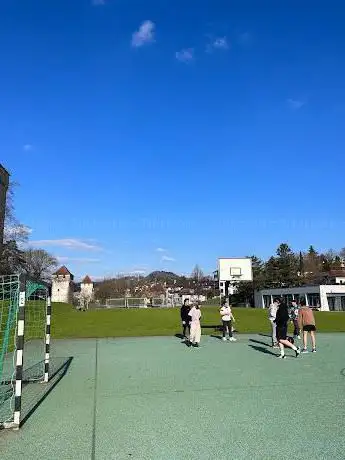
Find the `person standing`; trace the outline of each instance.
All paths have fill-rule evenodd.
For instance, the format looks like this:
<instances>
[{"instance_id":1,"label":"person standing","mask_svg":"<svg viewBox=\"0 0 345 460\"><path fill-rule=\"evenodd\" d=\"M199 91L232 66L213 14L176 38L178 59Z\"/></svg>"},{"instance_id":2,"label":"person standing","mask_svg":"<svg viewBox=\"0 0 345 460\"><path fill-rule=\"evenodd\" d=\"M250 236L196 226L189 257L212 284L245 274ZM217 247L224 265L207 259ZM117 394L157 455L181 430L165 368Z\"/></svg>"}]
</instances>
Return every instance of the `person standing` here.
<instances>
[{"instance_id":1,"label":"person standing","mask_svg":"<svg viewBox=\"0 0 345 460\"><path fill-rule=\"evenodd\" d=\"M278 348L278 343L276 335L276 325L275 321L278 308L280 304L280 300L278 299L274 299L273 303L269 306L269 320L271 324L272 348Z\"/></svg>"},{"instance_id":2,"label":"person standing","mask_svg":"<svg viewBox=\"0 0 345 460\"><path fill-rule=\"evenodd\" d=\"M189 299L184 299L183 305L182 306L180 310L180 314L182 323L182 329L183 329L182 333L183 337L187 340L189 340L190 332L190 321L191 319L189 315L190 310ZM188 330L188 337L186 334Z\"/></svg>"},{"instance_id":3,"label":"person standing","mask_svg":"<svg viewBox=\"0 0 345 460\"><path fill-rule=\"evenodd\" d=\"M232 313L232 311L228 301L225 301L222 306L220 310L220 314L222 319L223 331L223 335L222 340L225 341L227 340L227 332L228 334L228 340L233 342L237 340L233 337L232 321L233 322L235 322L235 319Z\"/></svg>"},{"instance_id":4,"label":"person standing","mask_svg":"<svg viewBox=\"0 0 345 460\"><path fill-rule=\"evenodd\" d=\"M303 348L302 353L308 353L307 345L308 337L308 333L310 333L312 345L312 352L316 353L316 340L315 336L316 328L316 324L314 314L311 308L307 306L303 303L299 311L298 322L299 320L299 326L303 331Z\"/></svg>"},{"instance_id":5,"label":"person standing","mask_svg":"<svg viewBox=\"0 0 345 460\"><path fill-rule=\"evenodd\" d=\"M294 326L294 333L293 333L295 340L296 338L300 339L300 330L298 318L299 314L299 306L296 300L293 300L291 303L290 312L289 310L290 318Z\"/></svg>"},{"instance_id":6,"label":"person standing","mask_svg":"<svg viewBox=\"0 0 345 460\"><path fill-rule=\"evenodd\" d=\"M290 348L294 350L297 358L300 354L300 349L290 342L287 338L287 333L289 317L289 314L287 306L285 303L281 302L279 305L276 315L275 324L276 322L276 334L277 340L279 344L280 350L280 354L279 359L285 359L285 352L284 347Z\"/></svg>"},{"instance_id":7,"label":"person standing","mask_svg":"<svg viewBox=\"0 0 345 460\"><path fill-rule=\"evenodd\" d=\"M200 342L201 338L201 327L200 322L201 316L200 305L196 304L191 309L189 313L190 319L191 317L190 337L189 341L190 345L194 346L195 347L199 347Z\"/></svg>"}]
</instances>

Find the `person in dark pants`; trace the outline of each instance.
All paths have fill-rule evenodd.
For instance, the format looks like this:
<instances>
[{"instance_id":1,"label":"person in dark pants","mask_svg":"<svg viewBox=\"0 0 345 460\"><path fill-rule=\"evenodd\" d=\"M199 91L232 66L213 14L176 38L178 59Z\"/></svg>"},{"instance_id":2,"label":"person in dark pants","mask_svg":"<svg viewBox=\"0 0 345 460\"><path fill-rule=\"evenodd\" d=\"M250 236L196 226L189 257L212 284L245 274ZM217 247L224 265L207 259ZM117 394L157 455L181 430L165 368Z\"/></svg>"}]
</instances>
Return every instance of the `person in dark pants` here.
<instances>
[{"instance_id":1,"label":"person in dark pants","mask_svg":"<svg viewBox=\"0 0 345 460\"><path fill-rule=\"evenodd\" d=\"M188 340L190 335L190 326L191 318L189 315L190 310L189 299L185 299L181 308L180 313L182 324L183 330L182 334L184 338ZM186 334L188 330L188 337Z\"/></svg>"},{"instance_id":2,"label":"person in dark pants","mask_svg":"<svg viewBox=\"0 0 345 460\"><path fill-rule=\"evenodd\" d=\"M287 333L289 318L289 313L287 305L283 302L281 302L278 308L275 321L276 325L276 334L277 340L279 344L280 350L280 354L279 358L284 360L285 356L285 352L284 347L290 348L294 350L297 358L300 354L300 349L290 342L287 337Z\"/></svg>"}]
</instances>

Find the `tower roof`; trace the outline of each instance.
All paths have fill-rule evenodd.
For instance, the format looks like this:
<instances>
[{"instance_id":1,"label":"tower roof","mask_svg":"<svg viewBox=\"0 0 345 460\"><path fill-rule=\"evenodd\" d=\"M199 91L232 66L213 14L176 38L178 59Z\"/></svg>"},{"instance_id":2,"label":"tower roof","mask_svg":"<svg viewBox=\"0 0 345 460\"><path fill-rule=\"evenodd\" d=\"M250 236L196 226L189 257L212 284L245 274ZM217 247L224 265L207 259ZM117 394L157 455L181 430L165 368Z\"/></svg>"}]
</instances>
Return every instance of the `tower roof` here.
<instances>
[{"instance_id":1,"label":"tower roof","mask_svg":"<svg viewBox=\"0 0 345 460\"><path fill-rule=\"evenodd\" d=\"M84 284L93 284L91 278L87 275L86 275L82 282Z\"/></svg>"},{"instance_id":2,"label":"tower roof","mask_svg":"<svg viewBox=\"0 0 345 460\"><path fill-rule=\"evenodd\" d=\"M63 266L59 268L54 274L55 275L72 275L70 271L68 270L66 266Z\"/></svg>"}]
</instances>

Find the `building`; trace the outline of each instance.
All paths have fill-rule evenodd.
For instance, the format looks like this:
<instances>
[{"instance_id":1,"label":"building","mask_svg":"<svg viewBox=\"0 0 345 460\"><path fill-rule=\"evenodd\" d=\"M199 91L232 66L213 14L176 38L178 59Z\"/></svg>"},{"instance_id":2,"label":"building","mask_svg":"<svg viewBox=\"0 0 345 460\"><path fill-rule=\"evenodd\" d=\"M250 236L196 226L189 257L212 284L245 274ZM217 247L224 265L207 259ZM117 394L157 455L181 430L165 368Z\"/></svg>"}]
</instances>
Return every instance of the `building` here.
<instances>
[{"instance_id":1,"label":"building","mask_svg":"<svg viewBox=\"0 0 345 460\"><path fill-rule=\"evenodd\" d=\"M91 279L87 274L84 279L82 281L80 287L80 293L83 298L90 299L90 301L93 300L94 296L94 285Z\"/></svg>"},{"instance_id":2,"label":"building","mask_svg":"<svg viewBox=\"0 0 345 460\"><path fill-rule=\"evenodd\" d=\"M72 303L73 299L73 294L74 288L73 289L74 282L73 284L74 277L66 267L62 265L52 276L52 302L68 303Z\"/></svg>"},{"instance_id":3,"label":"building","mask_svg":"<svg viewBox=\"0 0 345 460\"><path fill-rule=\"evenodd\" d=\"M3 243L4 233L5 215L6 205L6 198L9 182L9 174L5 168L0 164L0 254L1 256Z\"/></svg>"},{"instance_id":4,"label":"building","mask_svg":"<svg viewBox=\"0 0 345 460\"><path fill-rule=\"evenodd\" d=\"M254 297L255 308L268 308L275 297L282 297L286 303L295 300L299 301L303 299L307 305L312 307L317 308L321 311L345 311L345 284L334 284L330 285L323 285L307 286L287 288L282 288L266 289L255 292Z\"/></svg>"},{"instance_id":5,"label":"building","mask_svg":"<svg viewBox=\"0 0 345 460\"><path fill-rule=\"evenodd\" d=\"M343 269L339 270L330 270L330 273L329 271L328 276L329 284L344 284L345 286L345 270Z\"/></svg>"}]
</instances>

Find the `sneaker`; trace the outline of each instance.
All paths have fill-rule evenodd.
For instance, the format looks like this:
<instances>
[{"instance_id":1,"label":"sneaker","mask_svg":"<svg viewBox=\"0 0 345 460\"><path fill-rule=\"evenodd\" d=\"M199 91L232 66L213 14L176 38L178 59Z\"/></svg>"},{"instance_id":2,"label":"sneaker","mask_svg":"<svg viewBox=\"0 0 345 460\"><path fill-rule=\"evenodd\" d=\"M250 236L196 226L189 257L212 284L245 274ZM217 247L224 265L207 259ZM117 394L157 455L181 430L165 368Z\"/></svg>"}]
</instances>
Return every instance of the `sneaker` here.
<instances>
[{"instance_id":1,"label":"sneaker","mask_svg":"<svg viewBox=\"0 0 345 460\"><path fill-rule=\"evenodd\" d=\"M315 347L312 351L312 353L316 353L316 350Z\"/></svg>"},{"instance_id":2,"label":"sneaker","mask_svg":"<svg viewBox=\"0 0 345 460\"><path fill-rule=\"evenodd\" d=\"M297 339L299 339L300 341L301 337L300 334L299 336L298 334Z\"/></svg>"},{"instance_id":3,"label":"sneaker","mask_svg":"<svg viewBox=\"0 0 345 460\"><path fill-rule=\"evenodd\" d=\"M305 354L309 352L307 349L304 349L300 352L304 354Z\"/></svg>"},{"instance_id":4,"label":"sneaker","mask_svg":"<svg viewBox=\"0 0 345 460\"><path fill-rule=\"evenodd\" d=\"M300 355L301 352L299 347L295 350L296 358Z\"/></svg>"},{"instance_id":5,"label":"sneaker","mask_svg":"<svg viewBox=\"0 0 345 460\"><path fill-rule=\"evenodd\" d=\"M234 342L238 341L237 340L236 338L232 337L231 338L230 336L229 341Z\"/></svg>"},{"instance_id":6,"label":"sneaker","mask_svg":"<svg viewBox=\"0 0 345 460\"><path fill-rule=\"evenodd\" d=\"M228 339L226 337L222 337L222 341L226 341Z\"/></svg>"},{"instance_id":7,"label":"sneaker","mask_svg":"<svg viewBox=\"0 0 345 460\"><path fill-rule=\"evenodd\" d=\"M286 359L286 356L284 355L280 355L276 357L279 359Z\"/></svg>"}]
</instances>

